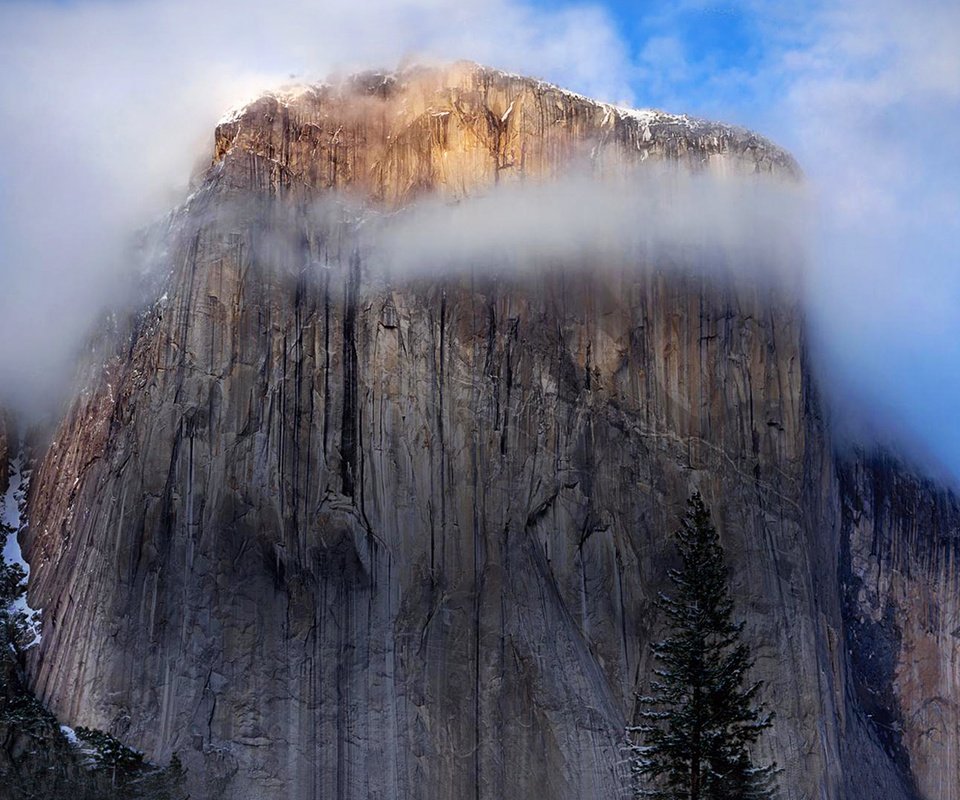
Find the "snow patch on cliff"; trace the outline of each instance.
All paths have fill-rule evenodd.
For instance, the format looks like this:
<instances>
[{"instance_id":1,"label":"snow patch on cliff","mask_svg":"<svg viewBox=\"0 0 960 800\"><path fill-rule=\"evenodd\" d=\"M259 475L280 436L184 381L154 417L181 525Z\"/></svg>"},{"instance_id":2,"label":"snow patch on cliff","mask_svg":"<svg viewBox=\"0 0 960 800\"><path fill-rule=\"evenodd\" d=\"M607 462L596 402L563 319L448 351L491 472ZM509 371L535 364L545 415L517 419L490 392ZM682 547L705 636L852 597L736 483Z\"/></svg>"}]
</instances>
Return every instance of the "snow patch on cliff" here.
<instances>
[{"instance_id":1,"label":"snow patch on cliff","mask_svg":"<svg viewBox=\"0 0 960 800\"><path fill-rule=\"evenodd\" d=\"M9 463L9 483L8 488L2 499L2 511L0 515L3 524L12 529L14 534L19 531L22 526L22 518L27 486L27 477L24 470L25 456L21 446L16 456ZM11 563L18 563L29 575L29 566L23 558L16 535L11 535L8 539L4 552L4 558Z\"/></svg>"},{"instance_id":2,"label":"snow patch on cliff","mask_svg":"<svg viewBox=\"0 0 960 800\"><path fill-rule=\"evenodd\" d=\"M61 732L70 744L75 747L80 747L80 741L74 729L69 726L61 724L60 727Z\"/></svg>"},{"instance_id":3,"label":"snow patch on cliff","mask_svg":"<svg viewBox=\"0 0 960 800\"><path fill-rule=\"evenodd\" d=\"M326 83L305 83L288 85L272 90L259 93L229 108L220 118L217 122L217 126L234 123L240 120L255 103L264 98L270 98L276 100L282 107L289 107L305 95L315 92L328 86Z\"/></svg>"},{"instance_id":4,"label":"snow patch on cliff","mask_svg":"<svg viewBox=\"0 0 960 800\"><path fill-rule=\"evenodd\" d=\"M26 502L29 490L30 470L24 447L21 443L16 456L9 461L9 484L6 492L0 500L0 522L11 530L2 555L8 563L20 564L28 580L30 572L29 564L25 561L17 538L25 523ZM24 596L17 601L16 607L27 615L35 637L30 646L38 644L41 640L39 620L41 609L31 609Z\"/></svg>"}]
</instances>

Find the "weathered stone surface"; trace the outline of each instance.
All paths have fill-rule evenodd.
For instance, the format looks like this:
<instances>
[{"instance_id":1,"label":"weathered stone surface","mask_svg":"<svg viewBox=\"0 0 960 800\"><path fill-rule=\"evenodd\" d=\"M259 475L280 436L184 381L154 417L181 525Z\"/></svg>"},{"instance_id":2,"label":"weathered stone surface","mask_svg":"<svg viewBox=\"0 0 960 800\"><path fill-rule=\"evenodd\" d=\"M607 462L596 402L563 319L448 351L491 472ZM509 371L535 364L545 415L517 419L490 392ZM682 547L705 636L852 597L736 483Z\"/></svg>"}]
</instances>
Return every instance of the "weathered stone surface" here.
<instances>
[{"instance_id":1,"label":"weathered stone surface","mask_svg":"<svg viewBox=\"0 0 960 800\"><path fill-rule=\"evenodd\" d=\"M366 264L362 230L305 212L331 188L387 209L432 192L456 199L499 181L553 177L584 159L600 174L653 159L699 169L798 174L791 158L751 133L656 113L628 114L523 78L462 65L265 97L219 125L211 171L170 230L170 281L161 300L115 337L103 365L93 363L33 482L27 552L32 567L31 604L45 608L45 636L32 668L36 690L65 721L107 729L161 761L180 750L202 797L221 787L231 798L617 797L622 789L617 745L635 693L649 677L654 597L670 558L669 537L688 492L699 487L712 507L731 558L735 592L778 722L764 745L784 766L784 798L905 798L936 780L953 781L919 725L894 746L879 734L862 691L872 685L850 646L855 602L873 610L874 596L851 588L869 569L868 523L848 513L866 480L841 478L808 372L797 304L771 289L649 268L503 278L476 271L438 280L389 282ZM934 685L952 703L956 673L946 621L931 629L905 626L891 643L891 693L905 718ZM941 518L891 527L875 514L873 529L918 543L939 535ZM876 595L898 615L923 582L890 579ZM943 579L929 609L956 609L949 559L936 557ZM921 641L931 665L914 671L904 642ZM957 742L954 721L937 744Z\"/></svg>"},{"instance_id":2,"label":"weathered stone surface","mask_svg":"<svg viewBox=\"0 0 960 800\"><path fill-rule=\"evenodd\" d=\"M876 457L844 463L841 470L844 501L842 519L842 580L847 642L853 665L854 685L863 708L868 712L874 733L894 759L910 771L919 797L955 800L960 796L960 594L957 556L960 545L960 504L957 497L930 481L914 478L889 457Z\"/></svg>"}]
</instances>

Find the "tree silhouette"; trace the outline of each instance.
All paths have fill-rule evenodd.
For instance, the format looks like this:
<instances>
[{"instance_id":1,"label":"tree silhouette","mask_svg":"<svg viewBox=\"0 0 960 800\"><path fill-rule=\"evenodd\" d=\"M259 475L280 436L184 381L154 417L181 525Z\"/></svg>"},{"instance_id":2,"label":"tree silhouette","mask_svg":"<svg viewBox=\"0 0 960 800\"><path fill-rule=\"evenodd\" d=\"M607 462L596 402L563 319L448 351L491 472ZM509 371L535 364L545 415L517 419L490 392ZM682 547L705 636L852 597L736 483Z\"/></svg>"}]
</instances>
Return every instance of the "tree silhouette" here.
<instances>
[{"instance_id":1,"label":"tree silhouette","mask_svg":"<svg viewBox=\"0 0 960 800\"><path fill-rule=\"evenodd\" d=\"M760 800L774 796L776 765L755 765L751 755L752 746L773 719L757 698L762 682L744 685L753 662L748 647L741 640L743 624L734 622L723 550L699 492L690 499L675 539L682 566L667 573L673 586L672 595L660 594L656 606L669 621L669 636L651 646L657 663L649 695L640 697L639 723L627 728L627 750L635 796L671 800Z\"/></svg>"}]
</instances>

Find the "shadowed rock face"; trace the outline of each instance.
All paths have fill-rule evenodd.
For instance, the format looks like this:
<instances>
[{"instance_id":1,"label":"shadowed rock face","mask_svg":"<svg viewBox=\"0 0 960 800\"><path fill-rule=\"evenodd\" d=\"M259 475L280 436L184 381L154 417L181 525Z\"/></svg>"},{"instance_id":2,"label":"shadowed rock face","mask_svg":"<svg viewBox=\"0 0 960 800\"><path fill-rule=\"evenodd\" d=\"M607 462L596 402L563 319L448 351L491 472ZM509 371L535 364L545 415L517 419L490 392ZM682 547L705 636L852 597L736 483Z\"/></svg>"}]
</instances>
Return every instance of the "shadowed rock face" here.
<instances>
[{"instance_id":1,"label":"shadowed rock face","mask_svg":"<svg viewBox=\"0 0 960 800\"><path fill-rule=\"evenodd\" d=\"M958 553L960 549L960 504L955 496L932 483L904 473L892 459L880 456L842 464L840 475L843 492L841 562L846 641L852 660L855 691L876 735L892 758L911 773L918 796L948 800L960 798L960 597Z\"/></svg>"},{"instance_id":2,"label":"shadowed rock face","mask_svg":"<svg viewBox=\"0 0 960 800\"><path fill-rule=\"evenodd\" d=\"M957 791L957 776L937 760L957 742L955 715L932 738L913 722L932 684L952 710L957 681L947 623L918 622L914 598L928 573L944 576L926 609L947 609L952 559L876 556L895 571L910 564L911 576L862 589L871 556L870 531L921 549L947 517L866 517L856 509L888 507L869 487L870 465L837 468L806 367L801 318L795 302L771 289L655 268L566 271L514 279L475 271L427 280L389 280L369 267L362 225L314 211L332 189L384 211L431 193L457 200L499 182L554 177L585 160L598 176L653 160L697 170L798 175L790 157L748 132L653 112L623 112L527 79L463 65L266 96L227 118L217 129L214 161L199 189L169 224L168 282L162 299L105 338L33 481L27 553L32 568L31 605L44 608L45 635L32 667L36 691L67 722L106 729L162 760L179 751L201 797L266 798L618 797L624 790L618 743L635 694L649 679L653 602L672 554L669 537L689 492L698 487L711 505L729 554L735 593L777 721L763 748L782 763L784 798L890 798L958 796L928 789L940 778ZM883 641L885 665L871 673L852 644ZM905 727L902 736L882 735L869 709L882 708ZM908 644L920 640L931 666L912 672Z\"/></svg>"}]
</instances>

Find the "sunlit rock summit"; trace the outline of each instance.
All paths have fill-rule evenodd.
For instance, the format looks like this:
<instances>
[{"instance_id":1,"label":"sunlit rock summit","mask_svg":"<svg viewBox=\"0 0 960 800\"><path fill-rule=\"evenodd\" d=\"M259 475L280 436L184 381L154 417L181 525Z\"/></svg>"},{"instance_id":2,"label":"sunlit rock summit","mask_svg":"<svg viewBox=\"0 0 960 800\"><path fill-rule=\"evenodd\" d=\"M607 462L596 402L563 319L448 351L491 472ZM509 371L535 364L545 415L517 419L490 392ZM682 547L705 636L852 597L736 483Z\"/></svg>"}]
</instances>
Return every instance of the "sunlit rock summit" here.
<instances>
[{"instance_id":1,"label":"sunlit rock summit","mask_svg":"<svg viewBox=\"0 0 960 800\"><path fill-rule=\"evenodd\" d=\"M960 664L956 547L960 514L955 497L902 471L892 457L839 457L811 375L798 299L775 287L653 264L503 275L483 264L447 275L386 275L369 267L361 208L385 216L428 196L457 202L505 182L549 180L585 164L599 176L647 167L801 180L791 156L751 132L670 114L619 109L525 78L461 63L270 93L226 116L215 130L215 157L195 193L168 221L153 302L102 336L33 480L24 550L31 567L30 604L44 611L44 636L30 663L34 690L63 722L105 729L161 762L179 752L198 798L317 800L321 798L612 798L626 795L620 739L652 670L649 643L660 625L652 604L673 556L669 538L688 493L698 488L712 508L730 559L734 593L777 724L762 745L781 764L783 798L960 800Z\"/></svg>"}]
</instances>

